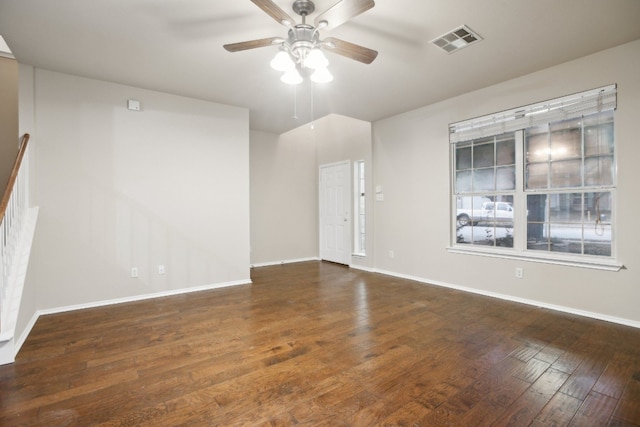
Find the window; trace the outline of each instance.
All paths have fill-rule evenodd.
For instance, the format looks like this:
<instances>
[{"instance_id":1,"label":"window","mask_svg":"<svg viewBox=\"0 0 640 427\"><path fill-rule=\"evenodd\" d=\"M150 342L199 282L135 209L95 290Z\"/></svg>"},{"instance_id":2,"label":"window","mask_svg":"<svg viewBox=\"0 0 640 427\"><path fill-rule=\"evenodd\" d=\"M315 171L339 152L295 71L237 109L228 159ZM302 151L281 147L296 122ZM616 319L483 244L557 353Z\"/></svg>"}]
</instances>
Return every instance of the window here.
<instances>
[{"instance_id":1,"label":"window","mask_svg":"<svg viewBox=\"0 0 640 427\"><path fill-rule=\"evenodd\" d=\"M456 216L456 238L458 243L467 243L475 245L513 247L513 202L516 185L515 176L515 138L513 133L460 142L455 148Z\"/></svg>"},{"instance_id":2,"label":"window","mask_svg":"<svg viewBox=\"0 0 640 427\"><path fill-rule=\"evenodd\" d=\"M366 255L365 245L366 241L365 214L365 166L364 161L356 161L354 164L355 177L354 175L354 212L355 216L354 221L354 254L363 256Z\"/></svg>"},{"instance_id":3,"label":"window","mask_svg":"<svg viewBox=\"0 0 640 427\"><path fill-rule=\"evenodd\" d=\"M605 268L616 268L613 236L615 191L614 114L616 103L616 86L610 86L451 125L452 167L452 247L458 250L559 262L584 264Z\"/></svg>"}]
</instances>

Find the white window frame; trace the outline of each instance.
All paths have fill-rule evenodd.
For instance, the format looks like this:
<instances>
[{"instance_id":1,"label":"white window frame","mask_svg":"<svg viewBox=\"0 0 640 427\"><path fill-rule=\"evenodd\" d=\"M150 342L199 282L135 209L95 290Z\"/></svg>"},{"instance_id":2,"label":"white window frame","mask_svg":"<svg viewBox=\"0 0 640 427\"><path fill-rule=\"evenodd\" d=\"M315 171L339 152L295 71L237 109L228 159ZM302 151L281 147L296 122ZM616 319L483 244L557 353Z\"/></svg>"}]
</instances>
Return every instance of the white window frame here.
<instances>
[{"instance_id":1,"label":"white window frame","mask_svg":"<svg viewBox=\"0 0 640 427\"><path fill-rule=\"evenodd\" d=\"M353 246L353 255L358 256L366 256L366 194L365 167L365 160L359 160L354 162L354 172L353 187L354 195L353 200L354 208L353 235L354 239Z\"/></svg>"},{"instance_id":2,"label":"white window frame","mask_svg":"<svg viewBox=\"0 0 640 427\"><path fill-rule=\"evenodd\" d=\"M525 190L524 179L525 153L524 129L540 125L609 110L615 110L617 102L617 88L615 84L514 109L451 124L450 129L450 168L451 174L450 203L451 233L449 252L494 257L506 258L617 271L623 267L616 259L615 231L616 227L615 211L616 201L616 177L611 187L596 188L584 187L580 188L531 190ZM455 181L456 174L455 155L456 143L502 134L514 132L516 141L516 179L513 226L514 234L513 248L457 243L456 218L457 211ZM598 192L599 190L611 192L614 216L612 218L611 257L527 250L526 233L527 221L526 206L528 194L536 194L590 192ZM616 148L617 142L614 136L614 171L616 168Z\"/></svg>"}]
</instances>

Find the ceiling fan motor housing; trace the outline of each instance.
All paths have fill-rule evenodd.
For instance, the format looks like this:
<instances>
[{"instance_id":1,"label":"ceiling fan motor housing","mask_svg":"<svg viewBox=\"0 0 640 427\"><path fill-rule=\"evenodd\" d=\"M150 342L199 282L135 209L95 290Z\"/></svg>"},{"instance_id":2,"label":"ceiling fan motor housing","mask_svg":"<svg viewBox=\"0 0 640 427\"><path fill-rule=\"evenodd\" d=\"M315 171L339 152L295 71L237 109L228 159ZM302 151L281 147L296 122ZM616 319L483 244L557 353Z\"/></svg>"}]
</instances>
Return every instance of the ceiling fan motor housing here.
<instances>
[{"instance_id":1,"label":"ceiling fan motor housing","mask_svg":"<svg viewBox=\"0 0 640 427\"><path fill-rule=\"evenodd\" d=\"M314 3L310 0L296 0L292 6L293 11L297 14L301 16L307 16L311 14L315 11L315 7Z\"/></svg>"},{"instance_id":2,"label":"ceiling fan motor housing","mask_svg":"<svg viewBox=\"0 0 640 427\"><path fill-rule=\"evenodd\" d=\"M295 56L297 61L303 61L309 52L320 44L319 35L313 26L303 24L299 24L289 30L287 43L289 47L289 51Z\"/></svg>"}]
</instances>

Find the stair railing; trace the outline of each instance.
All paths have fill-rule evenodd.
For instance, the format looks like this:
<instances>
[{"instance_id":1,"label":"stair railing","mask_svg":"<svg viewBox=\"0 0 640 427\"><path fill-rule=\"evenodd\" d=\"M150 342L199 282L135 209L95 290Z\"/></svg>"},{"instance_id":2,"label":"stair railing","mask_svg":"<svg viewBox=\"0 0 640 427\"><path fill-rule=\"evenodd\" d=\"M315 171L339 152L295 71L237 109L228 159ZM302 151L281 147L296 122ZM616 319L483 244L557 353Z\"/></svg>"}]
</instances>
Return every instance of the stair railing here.
<instances>
[{"instance_id":1,"label":"stair railing","mask_svg":"<svg viewBox=\"0 0 640 427\"><path fill-rule=\"evenodd\" d=\"M28 156L26 156L30 134L25 134L22 138L18 154L2 198L0 202L0 330L5 326L8 307L9 278L14 268L20 232L28 206Z\"/></svg>"}]
</instances>

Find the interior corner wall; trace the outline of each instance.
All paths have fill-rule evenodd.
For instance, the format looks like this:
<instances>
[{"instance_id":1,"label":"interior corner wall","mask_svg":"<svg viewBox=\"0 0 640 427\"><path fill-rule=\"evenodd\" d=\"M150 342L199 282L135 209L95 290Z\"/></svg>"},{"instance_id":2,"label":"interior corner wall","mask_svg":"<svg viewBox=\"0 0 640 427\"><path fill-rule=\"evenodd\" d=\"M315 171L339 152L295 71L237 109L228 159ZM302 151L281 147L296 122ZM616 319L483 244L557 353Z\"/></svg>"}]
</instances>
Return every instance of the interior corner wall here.
<instances>
[{"instance_id":1,"label":"interior corner wall","mask_svg":"<svg viewBox=\"0 0 640 427\"><path fill-rule=\"evenodd\" d=\"M16 60L0 56L0 199L4 193L6 187L17 156L19 145L18 112L18 65Z\"/></svg>"},{"instance_id":2,"label":"interior corner wall","mask_svg":"<svg viewBox=\"0 0 640 427\"><path fill-rule=\"evenodd\" d=\"M319 165L345 161L365 160L366 164L371 165L371 123L339 115L332 114L314 121L314 126L304 125L280 135L251 131L251 264L256 265L319 258L318 194ZM352 263L367 266L372 265L371 257L354 257ZM372 234L372 221L367 224L367 232ZM371 167L366 169L367 177L372 176ZM373 207L368 205L367 209L372 215ZM367 185L372 185L370 178Z\"/></svg>"},{"instance_id":3,"label":"interior corner wall","mask_svg":"<svg viewBox=\"0 0 640 427\"><path fill-rule=\"evenodd\" d=\"M64 74L35 68L34 80L35 118L35 169L32 173L35 204L40 207L30 268L31 279L36 283L38 310L44 310L177 291L189 288L250 281L249 241L249 110ZM127 110L127 99L139 100L142 107L139 111ZM132 267L138 268L138 278L131 278ZM159 274L159 265L165 266L165 274Z\"/></svg>"},{"instance_id":4,"label":"interior corner wall","mask_svg":"<svg viewBox=\"0 0 640 427\"><path fill-rule=\"evenodd\" d=\"M277 135L264 132L251 131L251 264L256 265L316 258L318 254L317 223L317 183L316 148L314 140L296 137L292 134Z\"/></svg>"},{"instance_id":5,"label":"interior corner wall","mask_svg":"<svg viewBox=\"0 0 640 427\"><path fill-rule=\"evenodd\" d=\"M372 134L372 127L370 122L360 120L336 114L331 114L321 119L316 121L313 130L306 126L300 130L317 140L317 152L318 166L345 161L349 161L351 165L351 188L354 188L354 162L362 160L365 166L365 255L351 256L351 265L371 269L373 265L373 238L373 201ZM353 217L354 204L353 199L354 192L352 192L351 212ZM353 234L350 241L354 241Z\"/></svg>"},{"instance_id":6,"label":"interior corner wall","mask_svg":"<svg viewBox=\"0 0 640 427\"><path fill-rule=\"evenodd\" d=\"M637 255L637 247L640 237L637 215L640 210L637 183L640 179L637 116L640 109L640 40L633 42L493 86L373 123L373 141L375 183L383 187L384 201L375 202L375 270L417 278L432 283L462 287L482 293L529 301L640 326L640 259ZM448 129L450 123L611 84L618 83L618 106L616 114L617 198L616 231L615 239L619 260L626 268L618 272L450 253L446 249L450 244L450 159ZM516 279L514 272L516 267L524 267L524 279ZM394 257L387 256L393 250Z\"/></svg>"},{"instance_id":7,"label":"interior corner wall","mask_svg":"<svg viewBox=\"0 0 640 427\"><path fill-rule=\"evenodd\" d=\"M34 69L31 65L18 64L19 78L19 100L18 104L19 118L19 134L22 135L26 133L30 134L29 147L29 165L30 175L28 181L30 186L29 191L30 200L28 206L29 208L33 207L34 188L33 172L36 168L36 165L33 146L37 144L37 137L35 136L34 117ZM36 285L34 280L35 272L31 260L27 269L27 273L23 287L15 333L16 341L25 337L25 333L29 332L29 325L35 318L38 309L37 304L37 294Z\"/></svg>"}]
</instances>

